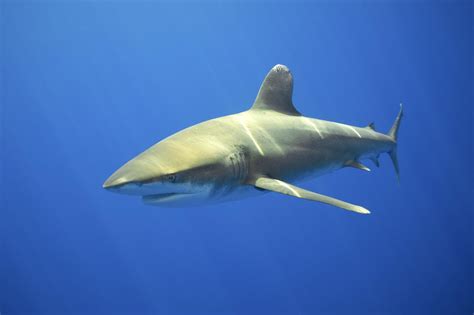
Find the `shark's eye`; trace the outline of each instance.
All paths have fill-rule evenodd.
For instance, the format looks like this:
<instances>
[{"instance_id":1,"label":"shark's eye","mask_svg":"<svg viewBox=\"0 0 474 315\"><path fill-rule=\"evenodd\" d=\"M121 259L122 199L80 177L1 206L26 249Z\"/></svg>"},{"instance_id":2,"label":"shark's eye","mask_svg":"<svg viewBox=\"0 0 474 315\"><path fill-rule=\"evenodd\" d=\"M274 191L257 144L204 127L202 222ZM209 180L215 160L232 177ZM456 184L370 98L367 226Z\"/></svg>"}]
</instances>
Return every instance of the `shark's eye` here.
<instances>
[{"instance_id":1,"label":"shark's eye","mask_svg":"<svg viewBox=\"0 0 474 315\"><path fill-rule=\"evenodd\" d=\"M169 182L174 182L176 179L176 174L169 174L165 176L165 179Z\"/></svg>"}]
</instances>

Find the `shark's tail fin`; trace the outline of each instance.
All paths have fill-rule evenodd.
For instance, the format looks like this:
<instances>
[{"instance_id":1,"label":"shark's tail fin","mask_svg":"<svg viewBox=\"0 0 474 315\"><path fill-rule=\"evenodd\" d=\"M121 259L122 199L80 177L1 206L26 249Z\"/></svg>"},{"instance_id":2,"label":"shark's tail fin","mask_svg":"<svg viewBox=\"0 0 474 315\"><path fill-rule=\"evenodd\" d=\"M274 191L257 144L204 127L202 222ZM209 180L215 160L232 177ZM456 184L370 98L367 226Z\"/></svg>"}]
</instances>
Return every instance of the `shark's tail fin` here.
<instances>
[{"instance_id":1,"label":"shark's tail fin","mask_svg":"<svg viewBox=\"0 0 474 315\"><path fill-rule=\"evenodd\" d=\"M388 134L394 141L397 141L398 132L402 117L403 117L403 108L401 103L400 106L400 110L390 130Z\"/></svg>"},{"instance_id":2,"label":"shark's tail fin","mask_svg":"<svg viewBox=\"0 0 474 315\"><path fill-rule=\"evenodd\" d=\"M403 108L401 103L400 105L400 110L388 134L388 136L392 138L394 140L395 144L390 152L388 152L393 163L397 177L398 181L400 176L399 173L399 168L397 154L397 144L398 132L403 114Z\"/></svg>"}]
</instances>

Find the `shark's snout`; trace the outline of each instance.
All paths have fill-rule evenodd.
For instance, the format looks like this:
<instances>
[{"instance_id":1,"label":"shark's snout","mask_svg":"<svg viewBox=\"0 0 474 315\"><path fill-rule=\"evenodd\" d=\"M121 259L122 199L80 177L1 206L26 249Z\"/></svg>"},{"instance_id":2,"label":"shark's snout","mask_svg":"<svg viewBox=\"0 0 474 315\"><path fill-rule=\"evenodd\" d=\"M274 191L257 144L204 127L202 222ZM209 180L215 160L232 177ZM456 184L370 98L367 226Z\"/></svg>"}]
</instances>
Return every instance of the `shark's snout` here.
<instances>
[{"instance_id":1,"label":"shark's snout","mask_svg":"<svg viewBox=\"0 0 474 315\"><path fill-rule=\"evenodd\" d=\"M128 183L125 179L121 178L117 178L112 175L103 183L102 187L105 189L109 190L118 189L119 187Z\"/></svg>"},{"instance_id":2,"label":"shark's snout","mask_svg":"<svg viewBox=\"0 0 474 315\"><path fill-rule=\"evenodd\" d=\"M150 181L150 174L145 174L143 164L139 161L134 161L132 160L124 165L115 172L104 182L102 186L109 191L114 192L125 194L138 195L143 195L142 186L146 183ZM153 174L152 172L149 173Z\"/></svg>"},{"instance_id":3,"label":"shark's snout","mask_svg":"<svg viewBox=\"0 0 474 315\"><path fill-rule=\"evenodd\" d=\"M103 184L103 188L111 192L123 194L145 196L150 195L176 193L179 192L175 184L167 180L168 176L160 169L153 166L149 159L142 159L133 159L121 167L108 178Z\"/></svg>"},{"instance_id":4,"label":"shark's snout","mask_svg":"<svg viewBox=\"0 0 474 315\"><path fill-rule=\"evenodd\" d=\"M114 192L125 194L138 195L142 195L140 188L142 187L142 183L136 180L130 179L125 176L117 176L115 172L114 174L107 179L103 184L103 188L109 191Z\"/></svg>"}]
</instances>

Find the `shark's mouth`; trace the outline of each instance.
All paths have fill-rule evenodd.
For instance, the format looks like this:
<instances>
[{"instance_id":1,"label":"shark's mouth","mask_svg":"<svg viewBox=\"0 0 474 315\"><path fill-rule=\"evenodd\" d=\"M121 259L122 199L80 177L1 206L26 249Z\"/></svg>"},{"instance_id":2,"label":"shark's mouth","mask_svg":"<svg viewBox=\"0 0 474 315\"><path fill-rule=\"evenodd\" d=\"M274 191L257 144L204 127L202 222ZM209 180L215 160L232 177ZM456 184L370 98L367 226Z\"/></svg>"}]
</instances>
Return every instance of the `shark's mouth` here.
<instances>
[{"instance_id":1,"label":"shark's mouth","mask_svg":"<svg viewBox=\"0 0 474 315\"><path fill-rule=\"evenodd\" d=\"M170 203L180 201L184 199L192 198L195 194L193 193L160 193L162 194L158 194L144 195L142 198L143 202L147 204L155 204Z\"/></svg>"}]
</instances>

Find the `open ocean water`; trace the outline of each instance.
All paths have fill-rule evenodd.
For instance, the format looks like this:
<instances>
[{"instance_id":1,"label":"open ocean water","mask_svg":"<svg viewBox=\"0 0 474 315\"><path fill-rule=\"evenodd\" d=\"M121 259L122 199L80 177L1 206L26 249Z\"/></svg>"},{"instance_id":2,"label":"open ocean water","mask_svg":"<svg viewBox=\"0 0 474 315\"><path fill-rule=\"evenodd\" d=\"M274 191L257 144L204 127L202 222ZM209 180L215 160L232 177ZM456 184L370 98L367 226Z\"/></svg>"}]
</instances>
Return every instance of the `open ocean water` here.
<instances>
[{"instance_id":1,"label":"open ocean water","mask_svg":"<svg viewBox=\"0 0 474 315\"><path fill-rule=\"evenodd\" d=\"M0 314L12 314L472 314L474 310L473 248L473 2L465 1L263 2L259 3L115 1L4 1L0 2L1 54ZM302 184L306 188L364 206L372 210L372 215L359 215L326 205L275 194L207 207L172 209L144 206L139 198L114 194L101 189L104 180L125 162L164 137L200 121L249 109L268 70L277 63L287 64L295 77L294 104L307 116L362 126L374 121L378 130L388 131L402 102L406 113L399 134L400 185L387 155L381 157L381 167L369 173L347 168Z\"/></svg>"}]
</instances>

